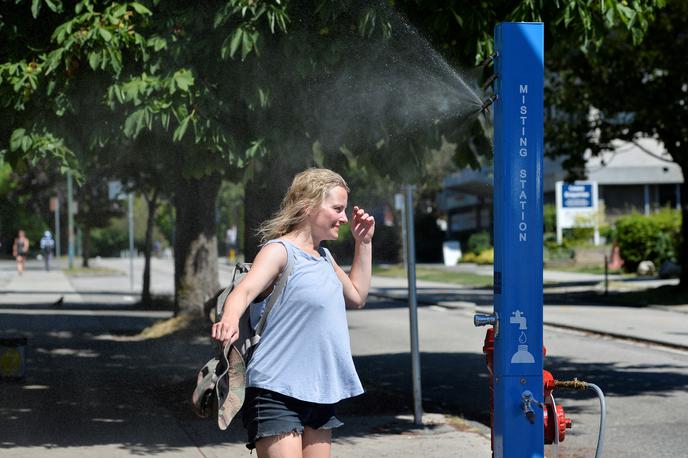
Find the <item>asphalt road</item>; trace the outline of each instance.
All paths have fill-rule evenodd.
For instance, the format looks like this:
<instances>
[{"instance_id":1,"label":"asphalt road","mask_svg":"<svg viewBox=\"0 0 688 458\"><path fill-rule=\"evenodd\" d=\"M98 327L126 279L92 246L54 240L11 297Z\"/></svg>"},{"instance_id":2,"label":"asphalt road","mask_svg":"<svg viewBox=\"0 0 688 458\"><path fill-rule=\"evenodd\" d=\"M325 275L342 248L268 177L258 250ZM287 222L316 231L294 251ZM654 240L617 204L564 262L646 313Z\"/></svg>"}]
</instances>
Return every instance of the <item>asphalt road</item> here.
<instances>
[{"instance_id":1,"label":"asphalt road","mask_svg":"<svg viewBox=\"0 0 688 458\"><path fill-rule=\"evenodd\" d=\"M688 353L581 333L545 327L544 338L548 353L544 365L557 379L566 380L575 378L597 384L606 394L607 422L604 457L685 457L688 449L688 420L685 414L688 404ZM427 306L419 308L419 316L423 395L426 411L440 411L488 423L488 377L481 348L485 329L474 328L470 314L467 310ZM409 347L408 310L401 303L373 301L365 311L350 312L349 317L353 348L357 366L370 385L384 387L404 393L411 393L410 359L408 353L397 350ZM581 392L555 391L555 397L574 423L560 447L558 457L594 457L599 424L599 401L593 391ZM554 450L548 447L548 456L554 456Z\"/></svg>"}]
</instances>

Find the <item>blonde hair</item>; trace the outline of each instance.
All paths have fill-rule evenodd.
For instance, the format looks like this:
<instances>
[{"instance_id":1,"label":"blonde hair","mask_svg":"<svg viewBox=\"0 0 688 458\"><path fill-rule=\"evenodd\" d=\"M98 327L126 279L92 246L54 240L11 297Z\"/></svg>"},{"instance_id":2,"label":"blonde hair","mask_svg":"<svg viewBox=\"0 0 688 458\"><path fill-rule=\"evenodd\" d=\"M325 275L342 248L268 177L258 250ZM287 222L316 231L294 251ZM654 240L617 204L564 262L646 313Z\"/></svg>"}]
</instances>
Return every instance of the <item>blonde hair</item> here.
<instances>
[{"instance_id":1,"label":"blonde hair","mask_svg":"<svg viewBox=\"0 0 688 458\"><path fill-rule=\"evenodd\" d=\"M297 174L294 178L281 203L280 208L271 218L262 223L257 231L262 243L275 239L287 234L295 229L307 219L307 209L316 207L321 204L330 190L338 186L343 187L347 192L351 191L344 180L339 174L328 169L316 168L310 168Z\"/></svg>"}]
</instances>

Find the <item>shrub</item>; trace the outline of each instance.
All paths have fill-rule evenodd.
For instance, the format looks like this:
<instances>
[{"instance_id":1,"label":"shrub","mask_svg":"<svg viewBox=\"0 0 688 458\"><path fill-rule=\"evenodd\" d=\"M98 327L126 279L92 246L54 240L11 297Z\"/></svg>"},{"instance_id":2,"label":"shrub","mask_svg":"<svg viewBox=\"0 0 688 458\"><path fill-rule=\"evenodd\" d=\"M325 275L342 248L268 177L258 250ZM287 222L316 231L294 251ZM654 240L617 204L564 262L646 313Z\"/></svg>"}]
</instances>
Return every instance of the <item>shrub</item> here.
<instances>
[{"instance_id":1,"label":"shrub","mask_svg":"<svg viewBox=\"0 0 688 458\"><path fill-rule=\"evenodd\" d=\"M543 213L544 233L556 233L556 205L552 204L545 204L543 209Z\"/></svg>"},{"instance_id":2,"label":"shrub","mask_svg":"<svg viewBox=\"0 0 688 458\"><path fill-rule=\"evenodd\" d=\"M594 227L573 227L568 231L568 235L569 241L570 246L582 246L587 245L593 240L594 234Z\"/></svg>"},{"instance_id":3,"label":"shrub","mask_svg":"<svg viewBox=\"0 0 688 458\"><path fill-rule=\"evenodd\" d=\"M490 248L485 250L478 254L472 253L474 252L469 252L463 255L460 262L469 262L479 264L494 264L494 248Z\"/></svg>"},{"instance_id":4,"label":"shrub","mask_svg":"<svg viewBox=\"0 0 688 458\"><path fill-rule=\"evenodd\" d=\"M128 236L127 232L111 227L99 228L95 228L91 230L91 256L102 256L104 257L119 256L120 251L128 248Z\"/></svg>"},{"instance_id":5,"label":"shrub","mask_svg":"<svg viewBox=\"0 0 688 458\"><path fill-rule=\"evenodd\" d=\"M620 218L616 223L616 242L619 246L621 257L625 260L624 268L628 271L635 271L639 263L644 260L651 260L655 265L659 265L666 260L675 260L680 242L681 224L679 211L666 209L650 216L635 214Z\"/></svg>"},{"instance_id":6,"label":"shrub","mask_svg":"<svg viewBox=\"0 0 688 458\"><path fill-rule=\"evenodd\" d=\"M490 249L491 246L490 241L490 234L485 231L473 234L469 238L467 244L467 248L469 252L474 254L477 256L486 250Z\"/></svg>"}]
</instances>

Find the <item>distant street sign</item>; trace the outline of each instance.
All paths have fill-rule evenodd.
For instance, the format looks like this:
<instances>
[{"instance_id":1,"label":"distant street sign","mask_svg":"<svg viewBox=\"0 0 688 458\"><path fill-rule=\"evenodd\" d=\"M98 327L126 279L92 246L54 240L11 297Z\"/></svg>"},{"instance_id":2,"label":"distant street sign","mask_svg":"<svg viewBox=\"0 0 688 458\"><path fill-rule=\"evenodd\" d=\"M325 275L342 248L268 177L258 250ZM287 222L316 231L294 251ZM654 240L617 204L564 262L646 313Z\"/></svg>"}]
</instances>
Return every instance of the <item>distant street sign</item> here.
<instances>
[{"instance_id":1,"label":"distant street sign","mask_svg":"<svg viewBox=\"0 0 688 458\"><path fill-rule=\"evenodd\" d=\"M563 240L563 234L562 230L566 228L583 227L590 227L594 228L594 241L595 245L599 245L599 234L597 217L598 205L598 189L597 182L589 181L578 181L574 183L565 183L560 181L556 183L556 221L557 241L560 245Z\"/></svg>"},{"instance_id":2,"label":"distant street sign","mask_svg":"<svg viewBox=\"0 0 688 458\"><path fill-rule=\"evenodd\" d=\"M394 204L395 210L402 210L404 207L404 195L400 193L398 193L394 195Z\"/></svg>"},{"instance_id":3,"label":"distant street sign","mask_svg":"<svg viewBox=\"0 0 688 458\"><path fill-rule=\"evenodd\" d=\"M564 183L562 186L562 208L586 208L591 209L596 206L593 200L593 184L591 183L572 184Z\"/></svg>"},{"instance_id":4,"label":"distant street sign","mask_svg":"<svg viewBox=\"0 0 688 458\"><path fill-rule=\"evenodd\" d=\"M108 196L109 200L121 200L127 197L122 191L122 185L121 181L108 181Z\"/></svg>"}]
</instances>

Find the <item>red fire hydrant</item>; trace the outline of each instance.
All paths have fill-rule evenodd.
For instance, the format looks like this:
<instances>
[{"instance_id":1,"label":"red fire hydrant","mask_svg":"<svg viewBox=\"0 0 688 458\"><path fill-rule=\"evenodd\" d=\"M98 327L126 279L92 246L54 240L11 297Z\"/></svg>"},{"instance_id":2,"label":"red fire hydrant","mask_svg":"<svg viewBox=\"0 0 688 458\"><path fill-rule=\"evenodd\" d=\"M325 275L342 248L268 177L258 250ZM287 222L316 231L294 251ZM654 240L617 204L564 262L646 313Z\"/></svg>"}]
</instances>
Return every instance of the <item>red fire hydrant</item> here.
<instances>
[{"instance_id":1,"label":"red fire hydrant","mask_svg":"<svg viewBox=\"0 0 688 458\"><path fill-rule=\"evenodd\" d=\"M543 369L543 387L545 406L543 414L544 420L544 444L550 444L563 441L565 437L566 429L572 428L572 420L566 417L563 406L559 405L555 406L553 402L547 402L553 399L552 393L555 387L555 379L549 371ZM489 374L490 425L491 427L491 438L492 450L494 450L494 398L493 375L494 335L494 328L488 328L485 337L483 349ZM546 353L546 349L543 346L543 357ZM558 442L555 435L558 431Z\"/></svg>"}]
</instances>

